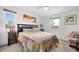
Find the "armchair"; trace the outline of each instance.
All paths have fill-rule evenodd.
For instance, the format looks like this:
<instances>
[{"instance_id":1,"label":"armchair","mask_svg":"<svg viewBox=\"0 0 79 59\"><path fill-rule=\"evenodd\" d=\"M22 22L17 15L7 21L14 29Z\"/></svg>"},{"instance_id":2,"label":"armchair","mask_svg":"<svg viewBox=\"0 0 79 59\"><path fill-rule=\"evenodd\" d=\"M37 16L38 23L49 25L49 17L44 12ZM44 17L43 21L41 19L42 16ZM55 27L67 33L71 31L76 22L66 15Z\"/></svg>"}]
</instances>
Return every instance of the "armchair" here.
<instances>
[{"instance_id":1,"label":"armchair","mask_svg":"<svg viewBox=\"0 0 79 59\"><path fill-rule=\"evenodd\" d=\"M79 49L79 33L75 32L71 32L68 36L69 44L70 47L76 47L74 48Z\"/></svg>"}]
</instances>

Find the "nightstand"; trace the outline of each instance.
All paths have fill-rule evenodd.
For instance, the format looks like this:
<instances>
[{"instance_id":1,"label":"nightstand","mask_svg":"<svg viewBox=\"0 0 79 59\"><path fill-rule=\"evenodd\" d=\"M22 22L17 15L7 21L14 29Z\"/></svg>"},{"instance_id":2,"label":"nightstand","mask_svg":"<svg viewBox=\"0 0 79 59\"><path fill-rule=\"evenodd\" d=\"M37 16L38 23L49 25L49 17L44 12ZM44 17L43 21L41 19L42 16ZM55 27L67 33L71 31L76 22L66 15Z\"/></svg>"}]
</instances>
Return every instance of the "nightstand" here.
<instances>
[{"instance_id":1,"label":"nightstand","mask_svg":"<svg viewBox=\"0 0 79 59\"><path fill-rule=\"evenodd\" d=\"M8 46L14 43L17 43L17 33L15 32L8 32Z\"/></svg>"},{"instance_id":2,"label":"nightstand","mask_svg":"<svg viewBox=\"0 0 79 59\"><path fill-rule=\"evenodd\" d=\"M40 29L40 31L44 31L44 29Z\"/></svg>"}]
</instances>

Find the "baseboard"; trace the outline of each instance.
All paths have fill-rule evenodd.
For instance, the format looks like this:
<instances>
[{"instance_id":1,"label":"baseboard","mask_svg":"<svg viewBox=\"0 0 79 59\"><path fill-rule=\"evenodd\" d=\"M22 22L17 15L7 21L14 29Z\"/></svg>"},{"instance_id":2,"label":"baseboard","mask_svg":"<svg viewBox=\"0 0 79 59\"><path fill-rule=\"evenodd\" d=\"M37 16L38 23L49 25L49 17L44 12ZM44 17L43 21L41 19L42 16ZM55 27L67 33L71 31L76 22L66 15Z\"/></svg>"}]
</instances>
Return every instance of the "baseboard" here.
<instances>
[{"instance_id":1,"label":"baseboard","mask_svg":"<svg viewBox=\"0 0 79 59\"><path fill-rule=\"evenodd\" d=\"M5 45L0 45L0 47L8 46L8 44L3 44Z\"/></svg>"}]
</instances>

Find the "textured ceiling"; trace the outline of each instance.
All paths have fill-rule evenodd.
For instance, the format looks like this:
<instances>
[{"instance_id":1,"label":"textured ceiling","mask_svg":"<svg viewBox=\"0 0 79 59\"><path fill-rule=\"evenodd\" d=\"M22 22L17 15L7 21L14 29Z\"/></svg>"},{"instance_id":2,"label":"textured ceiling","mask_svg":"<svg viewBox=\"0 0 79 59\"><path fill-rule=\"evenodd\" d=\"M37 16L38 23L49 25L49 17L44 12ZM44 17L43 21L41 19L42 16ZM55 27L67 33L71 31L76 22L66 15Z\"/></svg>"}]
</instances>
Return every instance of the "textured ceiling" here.
<instances>
[{"instance_id":1,"label":"textured ceiling","mask_svg":"<svg viewBox=\"0 0 79 59\"><path fill-rule=\"evenodd\" d=\"M42 6L20 6L22 7L18 6L20 7L16 7L19 8L25 11L30 14L36 15L40 17L46 17L51 15L63 13L71 11L78 11L79 10L79 6L48 6L49 9L46 11L44 10Z\"/></svg>"}]
</instances>

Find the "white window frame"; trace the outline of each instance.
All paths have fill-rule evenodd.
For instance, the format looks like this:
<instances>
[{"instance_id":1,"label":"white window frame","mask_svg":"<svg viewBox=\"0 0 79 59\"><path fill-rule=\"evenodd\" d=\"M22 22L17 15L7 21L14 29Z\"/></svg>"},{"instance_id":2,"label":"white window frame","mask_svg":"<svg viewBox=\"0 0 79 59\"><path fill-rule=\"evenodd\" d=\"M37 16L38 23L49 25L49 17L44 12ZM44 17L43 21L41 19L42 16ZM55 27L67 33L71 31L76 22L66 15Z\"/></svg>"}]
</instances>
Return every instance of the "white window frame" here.
<instances>
[{"instance_id":1,"label":"white window frame","mask_svg":"<svg viewBox=\"0 0 79 59\"><path fill-rule=\"evenodd\" d=\"M4 20L6 21L5 24L6 29L8 24L9 27L15 26L16 24L16 12L6 9L3 9L4 13ZM14 15L15 19L10 21L13 23L9 23L10 20L7 20L6 17L6 13L9 13L14 14L13 17ZM9 26L9 25L10 25L11 26Z\"/></svg>"},{"instance_id":2,"label":"white window frame","mask_svg":"<svg viewBox=\"0 0 79 59\"><path fill-rule=\"evenodd\" d=\"M50 21L50 26L53 28L59 28L60 24L60 17L55 17L57 18L50 18L49 23ZM59 23L58 21L59 25L55 23L53 23L55 19L59 19ZM55 22L57 22L56 20Z\"/></svg>"}]
</instances>

